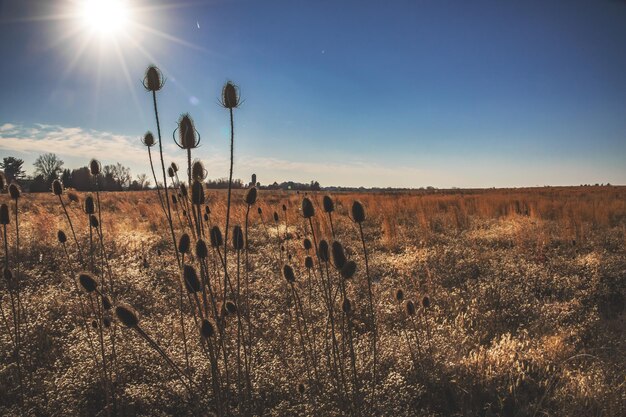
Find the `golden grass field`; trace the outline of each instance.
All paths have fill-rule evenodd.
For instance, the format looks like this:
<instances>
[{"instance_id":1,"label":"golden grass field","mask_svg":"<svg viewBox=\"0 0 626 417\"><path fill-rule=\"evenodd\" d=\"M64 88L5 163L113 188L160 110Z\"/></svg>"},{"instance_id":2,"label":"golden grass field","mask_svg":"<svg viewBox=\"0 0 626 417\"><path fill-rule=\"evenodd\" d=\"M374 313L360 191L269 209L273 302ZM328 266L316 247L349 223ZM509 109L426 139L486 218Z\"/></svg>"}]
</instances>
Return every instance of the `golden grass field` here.
<instances>
[{"instance_id":1,"label":"golden grass field","mask_svg":"<svg viewBox=\"0 0 626 417\"><path fill-rule=\"evenodd\" d=\"M211 247L209 227L218 224L223 233L227 192L206 190L206 204L196 206L202 214L211 209L201 228L209 253L201 254L181 208L172 206L176 241L184 233L191 235L191 248L182 260L197 271L203 288L191 292L176 259L171 234L156 191L100 193L100 224L91 228L84 210L87 193L62 193L84 257L82 264L58 196L24 193L18 198L19 248L16 243L15 200L0 194L0 203L7 203L11 219L2 238L2 256L13 275L1 281L2 315L0 338L0 415L225 415L538 416L621 416L626 412L624 313L624 293L626 277L626 187L587 187L385 193L333 193L332 229L321 199L326 193L307 193L316 211L310 222L302 214L303 192L260 191L250 208L247 250L235 250L228 236L227 285L222 261L224 246ZM356 262L355 274L337 270L335 253L328 263L302 244L307 237L312 241L311 224L317 241L342 242L347 260ZM234 190L230 224L245 227L247 207L243 190ZM76 280L79 270L89 269L107 303ZM128 304L138 312L139 324L127 326L116 306ZM351 209L356 199L364 204L363 243ZM293 267L295 283L285 279L284 263ZM377 345L376 374L373 370L373 338ZM201 337L203 318L213 327ZM68 236L64 246L57 239L59 229ZM368 277L372 287L372 311L368 295ZM15 315L20 315L19 334L15 331ZM305 257L310 256L314 267L306 268ZM365 267L364 245L368 255L368 271Z\"/></svg>"}]
</instances>

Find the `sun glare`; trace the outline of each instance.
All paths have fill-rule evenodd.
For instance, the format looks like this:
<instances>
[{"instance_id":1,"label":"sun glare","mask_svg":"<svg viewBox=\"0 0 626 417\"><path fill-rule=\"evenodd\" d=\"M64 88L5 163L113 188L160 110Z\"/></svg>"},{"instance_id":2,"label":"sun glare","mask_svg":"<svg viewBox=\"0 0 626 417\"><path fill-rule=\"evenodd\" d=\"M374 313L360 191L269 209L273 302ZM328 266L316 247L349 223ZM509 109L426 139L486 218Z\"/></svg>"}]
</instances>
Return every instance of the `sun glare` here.
<instances>
[{"instance_id":1,"label":"sun glare","mask_svg":"<svg viewBox=\"0 0 626 417\"><path fill-rule=\"evenodd\" d=\"M81 15L83 24L87 29L96 33L102 36L113 36L125 29L129 20L130 14L127 2L123 0L84 0L81 5Z\"/></svg>"}]
</instances>

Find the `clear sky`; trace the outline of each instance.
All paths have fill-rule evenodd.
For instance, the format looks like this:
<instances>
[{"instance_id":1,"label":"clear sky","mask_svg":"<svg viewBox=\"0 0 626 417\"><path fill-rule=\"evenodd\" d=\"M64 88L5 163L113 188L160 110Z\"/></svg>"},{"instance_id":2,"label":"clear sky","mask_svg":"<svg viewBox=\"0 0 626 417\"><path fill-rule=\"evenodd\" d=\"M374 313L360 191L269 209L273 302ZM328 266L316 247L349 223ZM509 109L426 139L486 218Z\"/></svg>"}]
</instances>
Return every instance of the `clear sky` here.
<instances>
[{"instance_id":1,"label":"clear sky","mask_svg":"<svg viewBox=\"0 0 626 417\"><path fill-rule=\"evenodd\" d=\"M120 161L136 174L148 172L147 154L138 141L145 130L156 130L150 98L141 85L144 68L152 62L160 66L168 80L159 98L167 159L181 161L184 154L173 145L171 134L181 113L190 112L203 139L195 155L205 161L210 177L225 177L228 172L228 112L217 104L222 85L229 79L239 85L245 103L236 111L235 176L246 180L253 171L262 183L317 180L323 185L421 187L495 187L600 183L626 184L626 2L616 0L468 1L464 0L360 1L335 0L173 1L127 0L131 11L124 24L114 31L115 22L85 20L82 0L1 0L0 13L0 157L12 155L26 159L28 171L38 153L56 152L70 168L86 164L93 156L105 163Z\"/></svg>"}]
</instances>

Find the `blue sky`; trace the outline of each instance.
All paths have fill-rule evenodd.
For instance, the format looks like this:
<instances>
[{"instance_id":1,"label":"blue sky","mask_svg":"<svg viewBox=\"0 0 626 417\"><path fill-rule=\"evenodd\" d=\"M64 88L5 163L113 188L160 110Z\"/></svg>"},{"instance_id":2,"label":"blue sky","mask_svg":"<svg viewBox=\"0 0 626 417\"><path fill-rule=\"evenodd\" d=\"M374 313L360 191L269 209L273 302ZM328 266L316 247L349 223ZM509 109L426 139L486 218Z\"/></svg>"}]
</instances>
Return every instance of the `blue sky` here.
<instances>
[{"instance_id":1,"label":"blue sky","mask_svg":"<svg viewBox=\"0 0 626 417\"><path fill-rule=\"evenodd\" d=\"M203 138L197 156L205 161L210 177L225 177L228 165L228 113L217 105L222 84L230 79L239 85L245 102L236 112L235 176L246 179L254 171L262 183L285 180L318 181L323 185L475 187L557 185L604 182L626 185L626 2L617 0L559 1L230 1L127 1L134 8L127 33L116 37L94 36L90 39L79 18L73 16L82 0L55 1L5 0L0 3L0 135L0 156L14 155L25 159L29 169L38 153L53 151L74 168L97 156L105 163L119 161L131 167L134 174L148 172L147 156L137 140L145 130L156 130L149 96L140 84L145 66L154 62L162 68L168 81L159 96L167 159L182 161L183 156L170 138L179 114L190 112Z\"/></svg>"}]
</instances>

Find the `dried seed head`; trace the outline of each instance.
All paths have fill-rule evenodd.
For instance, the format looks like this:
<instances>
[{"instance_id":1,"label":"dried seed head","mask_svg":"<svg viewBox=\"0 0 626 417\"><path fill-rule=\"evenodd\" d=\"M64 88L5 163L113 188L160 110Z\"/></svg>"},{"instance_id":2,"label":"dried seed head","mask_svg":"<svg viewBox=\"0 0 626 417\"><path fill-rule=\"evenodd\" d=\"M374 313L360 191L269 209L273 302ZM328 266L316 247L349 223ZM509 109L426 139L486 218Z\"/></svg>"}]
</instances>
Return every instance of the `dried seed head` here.
<instances>
[{"instance_id":1,"label":"dried seed head","mask_svg":"<svg viewBox=\"0 0 626 417\"><path fill-rule=\"evenodd\" d=\"M216 225L211 228L210 232L210 236L211 246L214 247L219 247L223 245L223 239L221 231L217 225Z\"/></svg>"},{"instance_id":2,"label":"dried seed head","mask_svg":"<svg viewBox=\"0 0 626 417\"><path fill-rule=\"evenodd\" d=\"M204 188L202 182L198 181L199 180L194 180L192 186L192 203L195 205L203 205L205 202L205 197Z\"/></svg>"},{"instance_id":3,"label":"dried seed head","mask_svg":"<svg viewBox=\"0 0 626 417\"><path fill-rule=\"evenodd\" d=\"M182 149L192 149L197 148L200 142L200 136L195 128L193 120L189 114L183 114L180 118L178 122L178 126L176 130L178 131L178 142L174 135L174 139L175 143Z\"/></svg>"},{"instance_id":4,"label":"dried seed head","mask_svg":"<svg viewBox=\"0 0 626 417\"><path fill-rule=\"evenodd\" d=\"M89 166L90 172L92 176L96 176L100 174L101 170L101 165L99 161L95 159L92 159L89 164Z\"/></svg>"},{"instance_id":5,"label":"dried seed head","mask_svg":"<svg viewBox=\"0 0 626 417\"><path fill-rule=\"evenodd\" d=\"M7 185L7 181L5 175L2 173L0 173L0 192L4 191Z\"/></svg>"},{"instance_id":6,"label":"dried seed head","mask_svg":"<svg viewBox=\"0 0 626 417\"><path fill-rule=\"evenodd\" d=\"M304 383L299 383L298 386L298 391L301 395L305 393L306 391L306 387Z\"/></svg>"},{"instance_id":7,"label":"dried seed head","mask_svg":"<svg viewBox=\"0 0 626 417\"><path fill-rule=\"evenodd\" d=\"M95 213L95 206L93 197L90 195L85 198L84 207L84 209L86 214L90 215Z\"/></svg>"},{"instance_id":8,"label":"dried seed head","mask_svg":"<svg viewBox=\"0 0 626 417\"><path fill-rule=\"evenodd\" d=\"M334 203L331 197L327 195L323 197L323 203L324 211L327 213L332 213L334 210Z\"/></svg>"},{"instance_id":9,"label":"dried seed head","mask_svg":"<svg viewBox=\"0 0 626 417\"><path fill-rule=\"evenodd\" d=\"M237 313L237 307L235 303L233 301L229 300L225 302L225 309L227 313L232 315Z\"/></svg>"},{"instance_id":10,"label":"dried seed head","mask_svg":"<svg viewBox=\"0 0 626 417\"><path fill-rule=\"evenodd\" d=\"M320 260L324 262L329 262L330 258L329 247L328 243L326 240L322 239L319 244L318 253Z\"/></svg>"},{"instance_id":11,"label":"dried seed head","mask_svg":"<svg viewBox=\"0 0 626 417\"><path fill-rule=\"evenodd\" d=\"M201 333L202 337L207 338L211 338L214 334L214 327L212 323L207 319L203 319L201 327Z\"/></svg>"},{"instance_id":12,"label":"dried seed head","mask_svg":"<svg viewBox=\"0 0 626 417\"><path fill-rule=\"evenodd\" d=\"M282 204L282 208L283 212L286 212L287 210L287 206L284 204Z\"/></svg>"},{"instance_id":13,"label":"dried seed head","mask_svg":"<svg viewBox=\"0 0 626 417\"><path fill-rule=\"evenodd\" d=\"M253 173L251 177L251 183L254 187L257 183L257 178L256 174Z\"/></svg>"},{"instance_id":14,"label":"dried seed head","mask_svg":"<svg viewBox=\"0 0 626 417\"><path fill-rule=\"evenodd\" d=\"M405 304L406 312L408 316L413 316L415 313L416 312L415 305L412 300L407 300Z\"/></svg>"},{"instance_id":15,"label":"dried seed head","mask_svg":"<svg viewBox=\"0 0 626 417\"><path fill-rule=\"evenodd\" d=\"M313 260L311 256L306 256L305 261L305 267L308 269L312 269L314 265Z\"/></svg>"},{"instance_id":16,"label":"dried seed head","mask_svg":"<svg viewBox=\"0 0 626 417\"><path fill-rule=\"evenodd\" d=\"M206 205L205 208L205 214L210 215L211 213L211 211L208 205Z\"/></svg>"},{"instance_id":17,"label":"dried seed head","mask_svg":"<svg viewBox=\"0 0 626 417\"><path fill-rule=\"evenodd\" d=\"M209 217L208 214L205 213L203 216L203 217L206 223L207 222L209 221Z\"/></svg>"},{"instance_id":18,"label":"dried seed head","mask_svg":"<svg viewBox=\"0 0 626 417\"><path fill-rule=\"evenodd\" d=\"M181 183L179 189L180 189L180 193L182 197L187 198L188 196L188 190L187 186L183 183Z\"/></svg>"},{"instance_id":19,"label":"dried seed head","mask_svg":"<svg viewBox=\"0 0 626 417\"><path fill-rule=\"evenodd\" d=\"M403 301L404 297L404 293L402 289L398 289L395 295L396 301L401 302Z\"/></svg>"},{"instance_id":20,"label":"dried seed head","mask_svg":"<svg viewBox=\"0 0 626 417\"><path fill-rule=\"evenodd\" d=\"M103 323L104 327L108 328L110 327L112 323L112 319L110 315L107 315L103 317Z\"/></svg>"},{"instance_id":21,"label":"dried seed head","mask_svg":"<svg viewBox=\"0 0 626 417\"><path fill-rule=\"evenodd\" d=\"M63 193L63 185L61 181L57 179L55 179L52 183L52 190L53 194L57 196L61 196Z\"/></svg>"},{"instance_id":22,"label":"dried seed head","mask_svg":"<svg viewBox=\"0 0 626 417\"><path fill-rule=\"evenodd\" d=\"M294 283L296 279L295 276L293 269L290 265L285 264L283 268L283 275L288 282L290 283Z\"/></svg>"},{"instance_id":23,"label":"dried seed head","mask_svg":"<svg viewBox=\"0 0 626 417\"><path fill-rule=\"evenodd\" d=\"M88 272L83 272L79 273L79 281L81 285L85 290L88 294L89 293L96 291L97 287L97 282L93 276Z\"/></svg>"},{"instance_id":24,"label":"dried seed head","mask_svg":"<svg viewBox=\"0 0 626 417\"><path fill-rule=\"evenodd\" d=\"M189 253L190 247L190 239L189 234L185 233L180 236L178 244L178 248L177 248L179 253L184 254Z\"/></svg>"},{"instance_id":25,"label":"dried seed head","mask_svg":"<svg viewBox=\"0 0 626 417\"><path fill-rule=\"evenodd\" d=\"M77 194L73 192L68 192L67 195L68 199L72 202L79 202L79 198Z\"/></svg>"},{"instance_id":26,"label":"dried seed head","mask_svg":"<svg viewBox=\"0 0 626 417\"><path fill-rule=\"evenodd\" d=\"M345 265L347 260L344 251L343 247L340 242L334 241L332 245L332 250L333 262L336 269L341 270Z\"/></svg>"},{"instance_id":27,"label":"dried seed head","mask_svg":"<svg viewBox=\"0 0 626 417\"><path fill-rule=\"evenodd\" d=\"M169 177L172 178L175 176L175 171L171 168L173 167L168 167L167 172Z\"/></svg>"},{"instance_id":28,"label":"dried seed head","mask_svg":"<svg viewBox=\"0 0 626 417\"><path fill-rule=\"evenodd\" d=\"M305 197L302 202L302 211L304 218L310 218L314 216L315 212L314 207L310 199L306 197Z\"/></svg>"},{"instance_id":29,"label":"dried seed head","mask_svg":"<svg viewBox=\"0 0 626 417\"><path fill-rule=\"evenodd\" d=\"M195 293L201 291L201 284L196 271L194 267L190 265L184 265L183 274L185 284L186 288L189 293Z\"/></svg>"},{"instance_id":30,"label":"dried seed head","mask_svg":"<svg viewBox=\"0 0 626 417\"><path fill-rule=\"evenodd\" d=\"M357 201L354 201L352 207L352 216L353 220L357 223L362 223L366 218L365 211L364 207L361 202Z\"/></svg>"},{"instance_id":31,"label":"dried seed head","mask_svg":"<svg viewBox=\"0 0 626 417\"><path fill-rule=\"evenodd\" d=\"M431 304L430 299L428 296L424 296L422 300L422 307L423 305L424 309L428 309L429 308Z\"/></svg>"},{"instance_id":32,"label":"dried seed head","mask_svg":"<svg viewBox=\"0 0 626 417\"><path fill-rule=\"evenodd\" d=\"M200 160L195 160L192 165L191 171L191 175L192 179L200 181L202 181L206 178L207 174L207 172L203 164Z\"/></svg>"},{"instance_id":33,"label":"dried seed head","mask_svg":"<svg viewBox=\"0 0 626 417\"><path fill-rule=\"evenodd\" d=\"M311 249L312 249L312 244L310 239L308 238L304 238L303 243L304 248L307 252L308 251Z\"/></svg>"},{"instance_id":34,"label":"dried seed head","mask_svg":"<svg viewBox=\"0 0 626 417\"><path fill-rule=\"evenodd\" d=\"M9 194L12 199L16 200L20 198L21 194L21 189L18 184L14 183L11 183L8 188Z\"/></svg>"},{"instance_id":35,"label":"dried seed head","mask_svg":"<svg viewBox=\"0 0 626 417\"><path fill-rule=\"evenodd\" d=\"M351 313L352 311L352 307L351 302L348 298L344 298L342 305L342 308L343 312L347 315Z\"/></svg>"},{"instance_id":36,"label":"dried seed head","mask_svg":"<svg viewBox=\"0 0 626 417\"><path fill-rule=\"evenodd\" d=\"M357 265L354 261L350 260L349 259L344 265L341 270L341 274L344 279L349 279L353 277L357 269Z\"/></svg>"},{"instance_id":37,"label":"dried seed head","mask_svg":"<svg viewBox=\"0 0 626 417\"><path fill-rule=\"evenodd\" d=\"M174 171L175 173L178 172L179 169L177 164L174 162L172 162L170 166Z\"/></svg>"},{"instance_id":38,"label":"dried seed head","mask_svg":"<svg viewBox=\"0 0 626 417\"><path fill-rule=\"evenodd\" d=\"M91 214L89 217L90 222L90 226L97 229L99 227L99 223L98 219L95 215Z\"/></svg>"},{"instance_id":39,"label":"dried seed head","mask_svg":"<svg viewBox=\"0 0 626 417\"><path fill-rule=\"evenodd\" d=\"M279 217L277 212L274 212L273 215L274 221L277 222L279 221Z\"/></svg>"},{"instance_id":40,"label":"dried seed head","mask_svg":"<svg viewBox=\"0 0 626 417\"><path fill-rule=\"evenodd\" d=\"M208 248L204 240L205 239L200 238L196 243L196 256L201 259L204 259L208 257Z\"/></svg>"},{"instance_id":41,"label":"dried seed head","mask_svg":"<svg viewBox=\"0 0 626 417\"><path fill-rule=\"evenodd\" d=\"M244 237L243 232L241 226L237 225L233 227L233 230L232 243L235 250L243 250L244 246Z\"/></svg>"},{"instance_id":42,"label":"dried seed head","mask_svg":"<svg viewBox=\"0 0 626 417\"><path fill-rule=\"evenodd\" d=\"M12 272L8 267L4 266L3 269L3 276L6 282L11 286L14 284L13 280L13 276Z\"/></svg>"},{"instance_id":43,"label":"dried seed head","mask_svg":"<svg viewBox=\"0 0 626 417\"><path fill-rule=\"evenodd\" d=\"M102 301L102 305L104 309L105 310L109 310L112 308L112 304L110 299L108 296L104 295L103 294L101 301Z\"/></svg>"},{"instance_id":44,"label":"dried seed head","mask_svg":"<svg viewBox=\"0 0 626 417\"><path fill-rule=\"evenodd\" d=\"M9 209L7 204L4 203L0 205L0 224L5 225L11 224L10 223L10 218Z\"/></svg>"},{"instance_id":45,"label":"dried seed head","mask_svg":"<svg viewBox=\"0 0 626 417\"><path fill-rule=\"evenodd\" d=\"M96 320L92 320L91 324L92 328L96 329L98 328L98 324Z\"/></svg>"},{"instance_id":46,"label":"dried seed head","mask_svg":"<svg viewBox=\"0 0 626 417\"><path fill-rule=\"evenodd\" d=\"M164 84L164 80L162 76L161 72L155 65L150 65L146 70L145 76L143 82L143 84L147 91L155 92L160 91Z\"/></svg>"},{"instance_id":47,"label":"dried seed head","mask_svg":"<svg viewBox=\"0 0 626 417\"><path fill-rule=\"evenodd\" d=\"M59 230L57 234L58 241L62 244L66 243L67 241L67 237L65 233L61 230Z\"/></svg>"},{"instance_id":48,"label":"dried seed head","mask_svg":"<svg viewBox=\"0 0 626 417\"><path fill-rule=\"evenodd\" d=\"M131 328L136 327L139 323L139 318L137 313L130 305L124 304L120 304L116 306L115 311L117 317L120 321L123 324L127 327Z\"/></svg>"},{"instance_id":49,"label":"dried seed head","mask_svg":"<svg viewBox=\"0 0 626 417\"><path fill-rule=\"evenodd\" d=\"M224 86L222 92L222 96L221 105L225 108L231 109L239 107L240 101L238 87L229 80Z\"/></svg>"},{"instance_id":50,"label":"dried seed head","mask_svg":"<svg viewBox=\"0 0 626 417\"><path fill-rule=\"evenodd\" d=\"M250 206L254 204L255 204L257 197L257 191L256 187L250 187L246 192L244 198L245 203Z\"/></svg>"},{"instance_id":51,"label":"dried seed head","mask_svg":"<svg viewBox=\"0 0 626 417\"><path fill-rule=\"evenodd\" d=\"M151 147L155 145L155 139L153 134L149 131L147 131L144 135L141 140L143 144L147 147Z\"/></svg>"}]
</instances>

